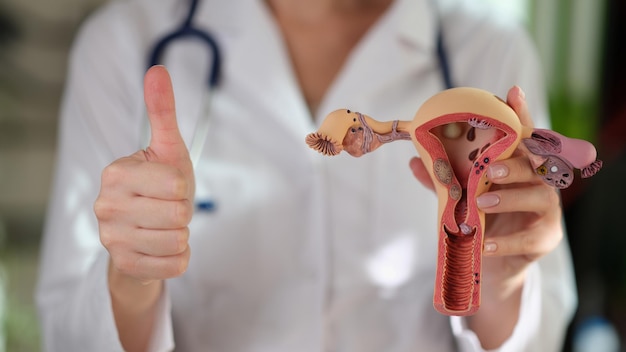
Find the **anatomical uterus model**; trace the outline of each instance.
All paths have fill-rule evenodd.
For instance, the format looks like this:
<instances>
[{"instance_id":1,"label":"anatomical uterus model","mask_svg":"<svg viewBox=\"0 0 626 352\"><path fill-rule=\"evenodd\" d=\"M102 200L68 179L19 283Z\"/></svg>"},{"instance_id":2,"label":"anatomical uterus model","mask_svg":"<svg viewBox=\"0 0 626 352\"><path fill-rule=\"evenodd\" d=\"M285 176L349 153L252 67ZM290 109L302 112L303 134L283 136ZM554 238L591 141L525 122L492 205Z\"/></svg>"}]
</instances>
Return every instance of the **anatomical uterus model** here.
<instances>
[{"instance_id":1,"label":"anatomical uterus model","mask_svg":"<svg viewBox=\"0 0 626 352\"><path fill-rule=\"evenodd\" d=\"M356 157L371 152L384 144L398 140L411 140L430 175L438 198L438 260L433 302L436 310L445 315L470 315L476 312L480 304L481 267L485 220L485 213L476 206L475 198L490 189L491 184L486 175L487 167L495 161L509 158L523 140L532 166L545 182L557 188L567 188L573 180L573 168L581 169L582 177L589 177L600 169L602 163L596 160L596 151L592 144L583 140L567 138L553 131L537 129L522 125L514 110L502 100L490 93L480 89L463 87L446 90L430 98L419 108L412 121L396 121L381 122L361 113L343 109L334 111L327 116L318 130L306 136L306 144L325 155L336 155L343 150Z\"/></svg>"}]
</instances>

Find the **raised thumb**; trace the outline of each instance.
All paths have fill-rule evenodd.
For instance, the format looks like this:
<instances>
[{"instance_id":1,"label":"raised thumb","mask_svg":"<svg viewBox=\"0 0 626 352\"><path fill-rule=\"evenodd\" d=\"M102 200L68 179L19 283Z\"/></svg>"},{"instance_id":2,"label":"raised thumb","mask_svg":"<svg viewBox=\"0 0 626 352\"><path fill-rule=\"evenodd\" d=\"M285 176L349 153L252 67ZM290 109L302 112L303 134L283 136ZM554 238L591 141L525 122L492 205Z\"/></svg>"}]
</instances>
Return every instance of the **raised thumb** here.
<instances>
[{"instance_id":1,"label":"raised thumb","mask_svg":"<svg viewBox=\"0 0 626 352\"><path fill-rule=\"evenodd\" d=\"M148 159L155 159L160 162L171 164L177 164L181 161L186 162L189 158L189 153L179 130L176 118L175 103L174 94L170 77L167 69L163 66L153 66L146 73L144 79L144 97L146 108L151 130L151 138L147 153Z\"/></svg>"}]
</instances>

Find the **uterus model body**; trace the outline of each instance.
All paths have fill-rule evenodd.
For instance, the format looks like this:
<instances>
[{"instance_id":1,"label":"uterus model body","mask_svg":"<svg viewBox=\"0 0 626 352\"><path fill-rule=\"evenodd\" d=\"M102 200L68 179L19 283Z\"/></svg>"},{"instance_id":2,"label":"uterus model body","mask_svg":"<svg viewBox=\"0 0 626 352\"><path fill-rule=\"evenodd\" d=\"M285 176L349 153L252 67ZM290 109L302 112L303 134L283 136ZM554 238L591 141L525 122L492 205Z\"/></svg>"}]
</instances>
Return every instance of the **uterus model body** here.
<instances>
[{"instance_id":1,"label":"uterus model body","mask_svg":"<svg viewBox=\"0 0 626 352\"><path fill-rule=\"evenodd\" d=\"M480 306L481 267L485 222L485 213L476 206L475 198L490 189L491 183L486 175L487 167L495 161L509 158L522 142L528 151L532 166L546 183L561 189L569 186L573 180L573 168L581 169L582 177L589 177L599 170L601 162L596 160L596 151L592 144L583 140L567 138L553 131L537 129L522 125L514 110L502 100L487 91L464 87L445 90L428 99L418 110L412 121L396 121L381 122L361 113L343 109L334 111L327 116L318 130L306 136L306 143L313 149L330 156L345 151L357 158L390 142L400 140L411 140L431 177L438 200L438 258L433 303L436 310L445 315L473 315Z\"/></svg>"}]
</instances>

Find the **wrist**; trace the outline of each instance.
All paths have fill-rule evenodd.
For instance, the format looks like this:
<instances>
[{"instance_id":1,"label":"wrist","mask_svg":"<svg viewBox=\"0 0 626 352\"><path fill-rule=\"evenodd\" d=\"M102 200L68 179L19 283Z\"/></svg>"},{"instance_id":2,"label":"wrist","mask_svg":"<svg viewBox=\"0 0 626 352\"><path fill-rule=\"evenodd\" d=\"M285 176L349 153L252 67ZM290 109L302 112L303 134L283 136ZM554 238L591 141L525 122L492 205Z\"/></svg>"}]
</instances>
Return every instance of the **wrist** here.
<instances>
[{"instance_id":1,"label":"wrist","mask_svg":"<svg viewBox=\"0 0 626 352\"><path fill-rule=\"evenodd\" d=\"M127 275L115 268L109 260L108 277L108 281L109 291L114 308L120 308L126 311L131 311L139 313L151 310L157 302L163 289L163 284L162 280L140 280Z\"/></svg>"},{"instance_id":2,"label":"wrist","mask_svg":"<svg viewBox=\"0 0 626 352\"><path fill-rule=\"evenodd\" d=\"M115 321L121 343L125 351L145 351L151 338L154 324L156 311L160 297L162 293L164 284L162 280L142 281L124 274L115 268L109 259L108 278L109 290L112 308Z\"/></svg>"},{"instance_id":3,"label":"wrist","mask_svg":"<svg viewBox=\"0 0 626 352\"><path fill-rule=\"evenodd\" d=\"M482 347L486 349L494 349L502 345L511 335L519 319L520 309L524 284L526 277L526 270L522 270L509 276L503 275L499 277L493 277L483 281L481 292L481 304L480 308L476 314L467 318L468 327L475 332L481 342Z\"/></svg>"},{"instance_id":4,"label":"wrist","mask_svg":"<svg viewBox=\"0 0 626 352\"><path fill-rule=\"evenodd\" d=\"M490 279L483 283L482 290L482 300L489 302L499 303L521 296L521 292L526 278L526 270L522 270L512 275Z\"/></svg>"}]
</instances>

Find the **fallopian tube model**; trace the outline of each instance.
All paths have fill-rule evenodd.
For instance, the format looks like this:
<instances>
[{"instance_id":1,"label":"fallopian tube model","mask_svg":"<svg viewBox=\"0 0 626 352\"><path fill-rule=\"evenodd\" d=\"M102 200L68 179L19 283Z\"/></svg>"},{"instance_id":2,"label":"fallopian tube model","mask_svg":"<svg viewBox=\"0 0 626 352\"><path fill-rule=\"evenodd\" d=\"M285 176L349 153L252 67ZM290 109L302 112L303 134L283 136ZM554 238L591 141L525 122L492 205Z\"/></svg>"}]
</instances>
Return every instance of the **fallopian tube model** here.
<instances>
[{"instance_id":1,"label":"fallopian tube model","mask_svg":"<svg viewBox=\"0 0 626 352\"><path fill-rule=\"evenodd\" d=\"M336 155L343 150L356 157L371 152L386 143L398 140L412 140L432 179L438 199L438 228L439 234L437 271L434 294L434 308L441 313L448 315L470 315L476 312L480 304L481 268L485 215L476 205L474 199L491 187L485 172L490 163L510 157L521 141L530 152L529 156L534 168L546 183L561 189L569 186L573 180L573 168L581 169L581 177L590 177L601 168L602 163L596 159L596 150L592 144L583 140L567 138L553 131L532 128L522 125L513 109L502 100L490 93L480 89L463 87L446 90L430 98L420 107L412 121L397 121L381 122L360 113L344 109L334 111L327 116L317 132L307 135L306 142L310 147L326 155Z\"/></svg>"}]
</instances>

